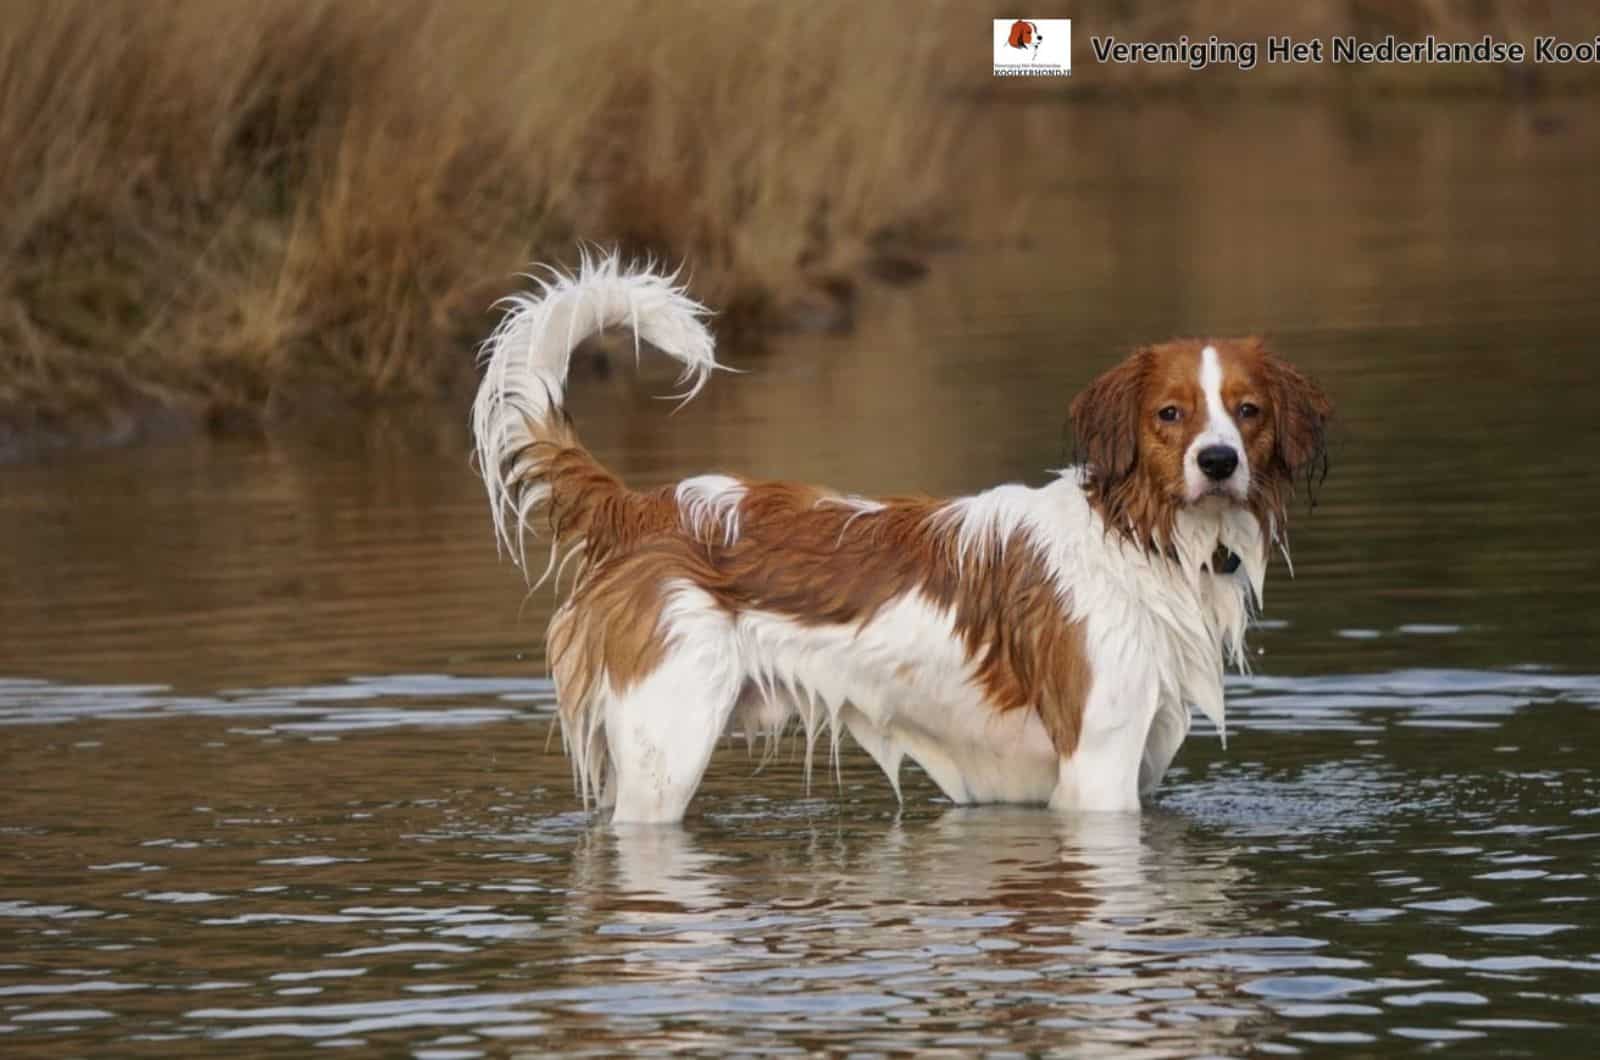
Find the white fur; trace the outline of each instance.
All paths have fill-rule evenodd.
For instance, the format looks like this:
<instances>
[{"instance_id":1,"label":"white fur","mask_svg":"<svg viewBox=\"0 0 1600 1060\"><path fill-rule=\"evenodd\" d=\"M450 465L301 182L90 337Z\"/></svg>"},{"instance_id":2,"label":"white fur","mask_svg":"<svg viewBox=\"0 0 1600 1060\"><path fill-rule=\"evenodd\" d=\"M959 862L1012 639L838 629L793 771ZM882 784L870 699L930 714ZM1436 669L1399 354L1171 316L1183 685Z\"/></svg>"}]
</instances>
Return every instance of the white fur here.
<instances>
[{"instance_id":1,"label":"white fur","mask_svg":"<svg viewBox=\"0 0 1600 1060\"><path fill-rule=\"evenodd\" d=\"M1223 375L1217 350L1208 344L1202 349L1199 370L1200 381L1206 404L1207 425L1191 443L1184 457L1185 483L1188 501L1194 502L1215 486L1219 486L1241 500L1248 496L1250 472L1246 450L1238 427L1225 405L1221 392ZM1214 485L1197 463L1200 450L1215 445L1224 445L1233 449L1238 458L1238 465L1228 479Z\"/></svg>"},{"instance_id":2,"label":"white fur","mask_svg":"<svg viewBox=\"0 0 1600 1060\"><path fill-rule=\"evenodd\" d=\"M682 480L675 489L675 498L679 507L681 520L686 530L697 539L706 542L718 542L730 546L737 542L739 533L739 507L748 490L741 481L726 475L703 475Z\"/></svg>"},{"instance_id":3,"label":"white fur","mask_svg":"<svg viewBox=\"0 0 1600 1060\"><path fill-rule=\"evenodd\" d=\"M602 705L611 790L604 797L614 805L613 818L618 821L673 821L681 819L733 710L742 685L739 660L730 650L732 622L705 593L690 585L677 585L669 596L664 615L669 649L665 660L623 695L608 697Z\"/></svg>"},{"instance_id":4,"label":"white fur","mask_svg":"<svg viewBox=\"0 0 1600 1060\"><path fill-rule=\"evenodd\" d=\"M616 821L673 821L682 817L721 735L732 727L771 743L795 717L805 730L808 767L816 738L826 730L834 753L846 728L883 769L898 793L899 765L911 757L953 802L1047 802L1058 810L1137 811L1141 794L1154 789L1188 731L1191 704L1224 729L1223 664L1245 665L1244 632L1263 587L1268 547L1253 516L1218 497L1206 497L1179 512L1171 544L1174 558L1153 555L1109 532L1086 498L1079 469L1068 469L1043 488L1006 485L944 504L932 517L958 557L1005 546L1032 549L1048 572L1064 615L1082 625L1092 681L1075 752L1062 760L1036 711L1001 711L990 702L951 613L914 589L892 600L862 623L818 624L764 611L731 611L692 583L669 584L659 622L664 660L624 690L605 673L594 675L584 702L562 704L562 723L581 792L613 808ZM624 272L611 256L544 283L540 298L519 298L486 347L487 369L473 412L477 451L499 538L519 558L526 512L545 498L528 489L515 505L513 488L531 458L505 469L503 461L531 442L529 424L558 413L570 350L588 333L620 322L682 364L691 395L716 365L700 307L667 279L645 271ZM724 475L682 481L675 495L684 528L703 541L737 542L745 485ZM1240 475L1248 476L1237 428L1222 406L1217 352L1208 346L1199 365L1210 421L1203 437L1230 441L1240 451ZM852 520L871 520L885 509L879 501L831 496L818 503L849 506ZM1240 570L1227 576L1210 569L1219 544L1241 557Z\"/></svg>"},{"instance_id":5,"label":"white fur","mask_svg":"<svg viewBox=\"0 0 1600 1060\"><path fill-rule=\"evenodd\" d=\"M808 626L782 616L754 613L741 617L739 646L748 676L770 697L793 704L810 744L824 727L835 747L845 727L882 767L898 791L898 767L906 756L917 762L953 802L1045 801L1054 782L1056 753L1038 715L1024 710L1003 715L987 706L949 611L935 607L917 592L897 597L863 625Z\"/></svg>"},{"instance_id":6,"label":"white fur","mask_svg":"<svg viewBox=\"0 0 1600 1060\"><path fill-rule=\"evenodd\" d=\"M578 343L610 326L629 325L634 335L636 352L640 341L647 342L682 364L683 401L697 394L716 367L713 339L702 321L710 312L675 284L677 275L663 276L646 267L625 268L616 253L598 258L585 253L576 276L552 270L549 279L537 278L538 295L515 295L503 300L509 311L483 347L480 359L485 371L472 411L476 456L488 494L497 540L521 565L527 516L547 499L547 487L526 488L515 505L509 488L538 456L524 452L517 465L502 471L502 461L531 443L530 423L544 422L562 406L570 355Z\"/></svg>"}]
</instances>

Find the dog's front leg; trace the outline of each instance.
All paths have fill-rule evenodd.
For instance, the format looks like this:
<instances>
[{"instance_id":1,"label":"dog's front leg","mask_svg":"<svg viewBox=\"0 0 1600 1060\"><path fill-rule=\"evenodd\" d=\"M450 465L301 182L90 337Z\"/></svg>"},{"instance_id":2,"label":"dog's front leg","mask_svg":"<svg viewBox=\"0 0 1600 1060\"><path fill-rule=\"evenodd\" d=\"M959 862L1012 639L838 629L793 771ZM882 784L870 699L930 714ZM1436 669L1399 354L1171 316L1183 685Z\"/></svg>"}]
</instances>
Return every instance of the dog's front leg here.
<instances>
[{"instance_id":1,"label":"dog's front leg","mask_svg":"<svg viewBox=\"0 0 1600 1060\"><path fill-rule=\"evenodd\" d=\"M1106 668L1097 672L1089 690L1076 745L1071 755L1062 758L1050 807L1059 811L1139 812L1140 804L1140 770L1150 726L1158 705L1158 683L1153 669L1143 666L1131 669Z\"/></svg>"}]
</instances>

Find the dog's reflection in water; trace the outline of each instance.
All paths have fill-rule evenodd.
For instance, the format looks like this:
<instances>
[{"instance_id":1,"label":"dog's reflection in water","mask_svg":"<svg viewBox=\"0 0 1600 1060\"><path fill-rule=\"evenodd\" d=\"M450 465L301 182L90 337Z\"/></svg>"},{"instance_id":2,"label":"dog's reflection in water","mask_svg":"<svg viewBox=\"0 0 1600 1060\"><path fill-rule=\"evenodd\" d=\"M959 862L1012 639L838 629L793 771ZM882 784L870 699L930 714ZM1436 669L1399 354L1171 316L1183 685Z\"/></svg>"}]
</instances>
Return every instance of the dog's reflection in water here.
<instances>
[{"instance_id":1,"label":"dog's reflection in water","mask_svg":"<svg viewBox=\"0 0 1600 1060\"><path fill-rule=\"evenodd\" d=\"M955 808L934 819L869 826L767 823L764 834L710 820L697 826L615 826L592 835L590 884L607 893L597 908L598 934L620 949L621 974L672 981L707 999L732 993L853 990L900 998L926 1012L1015 991L1007 1003L1040 1019L1085 1018L1084 1043L1153 1017L1190 1028L1161 1027L1165 1045L1178 1033L1183 1050L1227 1051L1243 1010L1214 1009L1219 990L1234 1000L1226 967L1193 955L1217 947L1237 914L1228 897L1246 878L1229 847L1201 834L1186 820L1170 813L1064 815L1018 808ZM1202 1006L1201 1015L1165 1018L1185 1003Z\"/></svg>"},{"instance_id":2,"label":"dog's reflection in water","mask_svg":"<svg viewBox=\"0 0 1600 1060\"><path fill-rule=\"evenodd\" d=\"M1230 848L1195 849L1190 822L1166 813L1064 815L1017 807L957 807L927 822L890 821L880 830L814 823L752 835L721 826L617 825L595 832L588 857L608 848L614 853L613 894L688 912L746 908L776 901L790 907L808 898L817 909L831 901L855 907L1011 903L1015 911L1057 909L1065 920L1067 908L1096 916L1165 922L1174 908L1210 916L1226 907L1226 894L1241 872L1231 864Z\"/></svg>"}]
</instances>

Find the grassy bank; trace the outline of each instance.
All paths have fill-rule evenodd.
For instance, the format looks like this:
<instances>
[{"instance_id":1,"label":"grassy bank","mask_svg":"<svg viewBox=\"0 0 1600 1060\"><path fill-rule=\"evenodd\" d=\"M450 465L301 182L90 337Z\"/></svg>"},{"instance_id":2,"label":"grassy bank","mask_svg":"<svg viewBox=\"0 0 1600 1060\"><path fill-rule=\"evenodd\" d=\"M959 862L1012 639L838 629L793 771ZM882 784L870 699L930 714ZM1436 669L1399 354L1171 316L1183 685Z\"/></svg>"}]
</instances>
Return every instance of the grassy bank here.
<instances>
[{"instance_id":1,"label":"grassy bank","mask_svg":"<svg viewBox=\"0 0 1600 1060\"><path fill-rule=\"evenodd\" d=\"M53 428L123 432L158 409L174 426L247 423L314 405L428 396L471 384L471 348L493 323L489 305L531 261L573 259L579 239L692 264L695 292L719 309L718 327L757 333L786 318L837 324L860 275L915 272L917 243L995 229L994 211L1071 171L1074 156L1063 127L1041 131L1027 156L966 158L962 131L996 101L1200 90L1345 92L1392 88L1527 92L1506 70L1431 66L1186 71L1175 65L1091 68L1090 33L1157 40L1185 33L1259 40L1265 33L1524 37L1574 15L1563 5L1433 0L1317 0L1287 8L1276 0L1079 3L1033 13L1072 15L1079 75L1069 83L999 83L989 77L988 10L939 4L795 4L725 0L551 2L398 0L0 0L0 372L0 453ZM1019 188L999 205L975 193L964 164L1002 170Z\"/></svg>"},{"instance_id":2,"label":"grassy bank","mask_svg":"<svg viewBox=\"0 0 1600 1060\"><path fill-rule=\"evenodd\" d=\"M179 406L213 418L250 417L311 392L386 398L431 393L470 375L470 348L493 321L486 308L532 260L572 259L579 237L693 263L695 291L723 309L723 327L765 324L780 299L860 263L874 237L936 221L951 121L931 96L940 58L933 35L907 36L890 9L687 3L568 3L297 0L290 2L61 0L0 4L0 257L0 407L12 433L137 405ZM889 67L877 41L897 40Z\"/></svg>"}]
</instances>

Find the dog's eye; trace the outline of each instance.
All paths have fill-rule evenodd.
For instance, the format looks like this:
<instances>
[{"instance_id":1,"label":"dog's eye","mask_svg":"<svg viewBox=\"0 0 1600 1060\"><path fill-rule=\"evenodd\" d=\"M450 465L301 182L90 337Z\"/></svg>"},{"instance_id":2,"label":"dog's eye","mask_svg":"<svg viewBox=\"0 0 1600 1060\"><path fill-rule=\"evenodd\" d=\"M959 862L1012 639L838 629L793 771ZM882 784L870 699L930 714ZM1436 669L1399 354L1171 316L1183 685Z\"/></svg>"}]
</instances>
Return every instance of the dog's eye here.
<instances>
[{"instance_id":1,"label":"dog's eye","mask_svg":"<svg viewBox=\"0 0 1600 1060\"><path fill-rule=\"evenodd\" d=\"M1258 406L1249 402L1240 403L1236 414L1242 419L1248 419L1253 418L1259 415L1260 410Z\"/></svg>"},{"instance_id":2,"label":"dog's eye","mask_svg":"<svg viewBox=\"0 0 1600 1060\"><path fill-rule=\"evenodd\" d=\"M1165 422L1175 422L1179 420L1181 416L1181 412L1177 406L1173 405L1169 405L1161 408L1158 412L1158 418Z\"/></svg>"}]
</instances>

